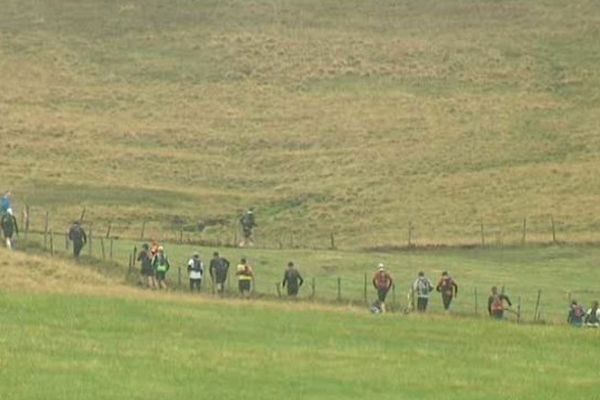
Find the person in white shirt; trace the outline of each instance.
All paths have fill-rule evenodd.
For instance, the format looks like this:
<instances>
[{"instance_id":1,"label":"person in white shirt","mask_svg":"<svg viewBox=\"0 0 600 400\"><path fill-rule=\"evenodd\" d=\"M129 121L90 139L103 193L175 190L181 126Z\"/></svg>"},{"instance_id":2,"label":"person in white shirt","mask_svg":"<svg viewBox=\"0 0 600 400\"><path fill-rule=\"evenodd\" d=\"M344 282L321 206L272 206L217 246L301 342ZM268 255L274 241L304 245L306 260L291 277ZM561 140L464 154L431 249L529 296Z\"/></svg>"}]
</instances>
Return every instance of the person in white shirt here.
<instances>
[{"instance_id":1,"label":"person in white shirt","mask_svg":"<svg viewBox=\"0 0 600 400\"><path fill-rule=\"evenodd\" d=\"M591 307L587 312L585 318L585 326L588 327L592 327L596 328L600 327L600 312L599 305L598 301L594 301L591 306Z\"/></svg>"},{"instance_id":2,"label":"person in white shirt","mask_svg":"<svg viewBox=\"0 0 600 400\"><path fill-rule=\"evenodd\" d=\"M191 293L195 289L200 293L204 269L203 262L201 261L199 253L195 253L188 263L187 270L189 275L190 289Z\"/></svg>"}]
</instances>

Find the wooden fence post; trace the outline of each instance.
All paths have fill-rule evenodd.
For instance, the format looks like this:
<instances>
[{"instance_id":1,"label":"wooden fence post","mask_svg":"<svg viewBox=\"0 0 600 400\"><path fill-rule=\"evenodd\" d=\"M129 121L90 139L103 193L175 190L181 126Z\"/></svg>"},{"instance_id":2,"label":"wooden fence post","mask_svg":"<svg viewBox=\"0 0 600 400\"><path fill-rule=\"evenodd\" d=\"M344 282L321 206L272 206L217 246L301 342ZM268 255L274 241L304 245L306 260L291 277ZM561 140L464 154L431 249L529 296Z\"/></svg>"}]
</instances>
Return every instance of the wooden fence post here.
<instances>
[{"instance_id":1,"label":"wooden fence post","mask_svg":"<svg viewBox=\"0 0 600 400\"><path fill-rule=\"evenodd\" d=\"M517 323L520 323L521 317L521 297L518 297L517 312Z\"/></svg>"},{"instance_id":2,"label":"wooden fence post","mask_svg":"<svg viewBox=\"0 0 600 400\"><path fill-rule=\"evenodd\" d=\"M331 233L330 236L330 248L331 250L335 250L336 248L335 241L335 237L334 233Z\"/></svg>"},{"instance_id":3,"label":"wooden fence post","mask_svg":"<svg viewBox=\"0 0 600 400\"><path fill-rule=\"evenodd\" d=\"M49 225L49 213L47 210L45 216L44 235L44 249L47 249L47 240Z\"/></svg>"},{"instance_id":4,"label":"wooden fence post","mask_svg":"<svg viewBox=\"0 0 600 400\"><path fill-rule=\"evenodd\" d=\"M556 243L556 237L555 222L552 214L550 217L551 218L552 236L552 241L555 245Z\"/></svg>"},{"instance_id":5,"label":"wooden fence post","mask_svg":"<svg viewBox=\"0 0 600 400\"><path fill-rule=\"evenodd\" d=\"M65 232L64 236L65 240L65 251L68 251L69 249L70 240L69 242L69 236L68 232Z\"/></svg>"},{"instance_id":6,"label":"wooden fence post","mask_svg":"<svg viewBox=\"0 0 600 400\"><path fill-rule=\"evenodd\" d=\"M538 291L535 307L534 316L533 322L537 322L539 316L538 311L539 313L539 308L541 297L542 290L540 288Z\"/></svg>"},{"instance_id":7,"label":"wooden fence post","mask_svg":"<svg viewBox=\"0 0 600 400\"><path fill-rule=\"evenodd\" d=\"M110 240L109 252L109 256L111 261L113 260L113 244L114 240L112 237Z\"/></svg>"},{"instance_id":8,"label":"wooden fence post","mask_svg":"<svg viewBox=\"0 0 600 400\"><path fill-rule=\"evenodd\" d=\"M314 299L316 294L316 278L314 277L312 277L311 282L311 299Z\"/></svg>"},{"instance_id":9,"label":"wooden fence post","mask_svg":"<svg viewBox=\"0 0 600 400\"><path fill-rule=\"evenodd\" d=\"M485 245L485 233L483 219L480 222L480 234L481 246L484 247Z\"/></svg>"},{"instance_id":10,"label":"wooden fence post","mask_svg":"<svg viewBox=\"0 0 600 400\"><path fill-rule=\"evenodd\" d=\"M54 255L54 243L53 236L54 238L53 231L51 230L49 231L50 241L50 252L53 257Z\"/></svg>"},{"instance_id":11,"label":"wooden fence post","mask_svg":"<svg viewBox=\"0 0 600 400\"><path fill-rule=\"evenodd\" d=\"M132 258L132 266L134 266L136 265L137 257L136 259L137 253L137 246L134 245L133 249Z\"/></svg>"},{"instance_id":12,"label":"wooden fence post","mask_svg":"<svg viewBox=\"0 0 600 400\"><path fill-rule=\"evenodd\" d=\"M93 255L93 229L91 225L90 226L88 238L88 248L89 256L92 257Z\"/></svg>"},{"instance_id":13,"label":"wooden fence post","mask_svg":"<svg viewBox=\"0 0 600 400\"><path fill-rule=\"evenodd\" d=\"M367 295L368 281L367 274L365 271L364 276L364 282L363 295L365 304L368 305L368 293Z\"/></svg>"},{"instance_id":14,"label":"wooden fence post","mask_svg":"<svg viewBox=\"0 0 600 400\"><path fill-rule=\"evenodd\" d=\"M182 244L183 242L183 227L180 228L179 237L179 244Z\"/></svg>"},{"instance_id":15,"label":"wooden fence post","mask_svg":"<svg viewBox=\"0 0 600 400\"><path fill-rule=\"evenodd\" d=\"M181 266L179 266L178 269L178 289L181 290L182 290L182 279Z\"/></svg>"},{"instance_id":16,"label":"wooden fence post","mask_svg":"<svg viewBox=\"0 0 600 400\"><path fill-rule=\"evenodd\" d=\"M342 300L341 289L341 277L338 277L337 280L337 301L341 301Z\"/></svg>"},{"instance_id":17,"label":"wooden fence post","mask_svg":"<svg viewBox=\"0 0 600 400\"><path fill-rule=\"evenodd\" d=\"M408 226L408 238L407 243L409 248L412 247L412 234L413 228L412 221L409 221Z\"/></svg>"},{"instance_id":18,"label":"wooden fence post","mask_svg":"<svg viewBox=\"0 0 600 400\"><path fill-rule=\"evenodd\" d=\"M106 258L105 247L104 243L104 239L101 237L100 236L100 241L102 256L102 260L105 260Z\"/></svg>"},{"instance_id":19,"label":"wooden fence post","mask_svg":"<svg viewBox=\"0 0 600 400\"><path fill-rule=\"evenodd\" d=\"M25 234L25 240L27 240L30 226L30 207L31 206L27 205L25 207L26 212L25 219L25 225L24 227L25 231L24 236Z\"/></svg>"},{"instance_id":20,"label":"wooden fence post","mask_svg":"<svg viewBox=\"0 0 600 400\"><path fill-rule=\"evenodd\" d=\"M109 220L106 234L105 236L107 240L110 236L112 227L112 221L110 221Z\"/></svg>"},{"instance_id":21,"label":"wooden fence post","mask_svg":"<svg viewBox=\"0 0 600 400\"><path fill-rule=\"evenodd\" d=\"M146 223L145 219L142 223L141 233L140 236L140 240L143 240L144 238L144 236Z\"/></svg>"},{"instance_id":22,"label":"wooden fence post","mask_svg":"<svg viewBox=\"0 0 600 400\"><path fill-rule=\"evenodd\" d=\"M527 228L527 220L525 217L523 220L522 234L522 238L521 242L523 246L524 245L526 244Z\"/></svg>"}]
</instances>

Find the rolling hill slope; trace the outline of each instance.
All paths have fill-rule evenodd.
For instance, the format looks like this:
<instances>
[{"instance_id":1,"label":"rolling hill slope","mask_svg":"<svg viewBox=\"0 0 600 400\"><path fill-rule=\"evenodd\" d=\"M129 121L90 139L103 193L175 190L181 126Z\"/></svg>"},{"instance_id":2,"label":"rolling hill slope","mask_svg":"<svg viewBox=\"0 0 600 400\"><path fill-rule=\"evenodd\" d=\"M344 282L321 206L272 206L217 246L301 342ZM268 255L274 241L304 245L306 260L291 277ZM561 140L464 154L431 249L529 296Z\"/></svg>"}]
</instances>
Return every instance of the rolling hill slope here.
<instances>
[{"instance_id":1,"label":"rolling hill slope","mask_svg":"<svg viewBox=\"0 0 600 400\"><path fill-rule=\"evenodd\" d=\"M90 0L51 2L0 0L0 114L0 142L5 154L0 160L0 188L13 188L20 211L27 202L37 210L36 223L42 226L43 210L51 210L55 226L64 225L87 206L90 221L113 221L117 230L137 233L142 219L155 220L165 228L181 222L192 226L199 219L216 221L205 234L210 237L231 233L238 212L248 206L257 206L261 241L269 244L292 232L305 245L321 244L335 231L339 245L348 247L406 243L407 223L414 222L414 242L466 243L479 241L480 221L484 220L488 241L519 241L522 219L527 216L530 240L549 240L549 215L555 217L562 240L597 240L600 182L595 173L600 153L598 83L600 10L593 1L562 2L472 1L214 1L204 0L100 2Z\"/></svg>"}]
</instances>

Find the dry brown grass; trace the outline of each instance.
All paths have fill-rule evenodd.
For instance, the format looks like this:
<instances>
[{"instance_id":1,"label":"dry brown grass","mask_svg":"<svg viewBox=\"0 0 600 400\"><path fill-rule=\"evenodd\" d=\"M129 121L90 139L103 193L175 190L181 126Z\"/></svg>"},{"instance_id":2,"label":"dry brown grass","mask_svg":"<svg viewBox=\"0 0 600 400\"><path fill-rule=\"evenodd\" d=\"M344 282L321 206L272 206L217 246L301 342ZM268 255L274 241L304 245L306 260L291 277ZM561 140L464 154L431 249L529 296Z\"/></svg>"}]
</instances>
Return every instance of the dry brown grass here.
<instances>
[{"instance_id":1,"label":"dry brown grass","mask_svg":"<svg viewBox=\"0 0 600 400\"><path fill-rule=\"evenodd\" d=\"M326 245L330 231L338 233L338 245L349 246L405 243L407 222L414 222L417 242L477 242L481 219L498 240L519 241L518 227L524 217L532 218L531 238L548 238L550 213L560 223L562 239L595 239L600 187L592 172L597 169L600 146L597 88L600 81L596 66L598 9L587 1L526 4L511 2L277 2L230 2L194 7L181 1L166 9L157 2L131 2L115 7L100 7L93 2L36 5L26 9L21 3L7 0L0 3L6 11L0 49L0 111L3 116L0 141L10 156L0 159L0 186L14 188L19 206L26 202L52 211L54 228L65 225L86 204L90 221L118 221L120 233L138 234L141 219L155 219L164 227L177 216L190 223L203 218L226 218L229 222L209 230L207 236L231 235L237 212L249 205L257 206L263 243L271 244L292 232L305 245ZM42 224L38 208L37 227Z\"/></svg>"}]
</instances>

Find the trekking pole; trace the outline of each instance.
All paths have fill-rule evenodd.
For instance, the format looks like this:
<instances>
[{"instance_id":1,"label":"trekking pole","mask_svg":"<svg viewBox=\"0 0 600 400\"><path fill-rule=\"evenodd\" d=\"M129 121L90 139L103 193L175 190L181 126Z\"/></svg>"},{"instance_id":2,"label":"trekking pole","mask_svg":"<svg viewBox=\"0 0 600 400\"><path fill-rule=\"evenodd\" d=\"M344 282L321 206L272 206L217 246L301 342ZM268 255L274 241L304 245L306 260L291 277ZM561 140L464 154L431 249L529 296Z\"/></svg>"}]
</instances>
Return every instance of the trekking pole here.
<instances>
[{"instance_id":1,"label":"trekking pole","mask_svg":"<svg viewBox=\"0 0 600 400\"><path fill-rule=\"evenodd\" d=\"M316 294L316 278L314 277L312 277L311 282L311 299L314 299Z\"/></svg>"},{"instance_id":2,"label":"trekking pole","mask_svg":"<svg viewBox=\"0 0 600 400\"><path fill-rule=\"evenodd\" d=\"M178 269L178 289L181 290L182 288L182 279L181 270L181 266L179 266Z\"/></svg>"}]
</instances>

